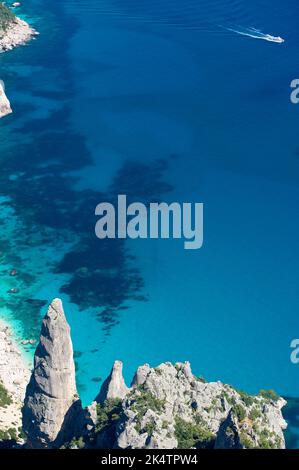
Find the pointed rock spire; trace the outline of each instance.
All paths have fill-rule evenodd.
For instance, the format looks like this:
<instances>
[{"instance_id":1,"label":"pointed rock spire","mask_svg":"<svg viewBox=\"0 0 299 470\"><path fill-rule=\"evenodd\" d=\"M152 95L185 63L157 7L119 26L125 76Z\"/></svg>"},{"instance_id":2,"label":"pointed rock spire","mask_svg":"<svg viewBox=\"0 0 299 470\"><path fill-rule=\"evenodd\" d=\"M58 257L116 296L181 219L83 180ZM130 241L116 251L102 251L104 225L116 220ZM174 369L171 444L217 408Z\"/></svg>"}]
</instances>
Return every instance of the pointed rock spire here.
<instances>
[{"instance_id":1,"label":"pointed rock spire","mask_svg":"<svg viewBox=\"0 0 299 470\"><path fill-rule=\"evenodd\" d=\"M75 375L75 367L73 357L73 350L69 326L66 320L61 300L54 298L42 323L40 342L37 347L34 359L34 368L27 388L23 410L23 428L27 436L28 445L35 448L42 447L55 447L59 445L60 435L66 440L65 429L71 418L81 407L76 388Z\"/></svg>"},{"instance_id":2,"label":"pointed rock spire","mask_svg":"<svg viewBox=\"0 0 299 470\"><path fill-rule=\"evenodd\" d=\"M132 382L132 387L137 387L135 386L143 385L146 380L148 375L150 372L150 368L149 364L145 364L143 365L138 367Z\"/></svg>"},{"instance_id":3,"label":"pointed rock spire","mask_svg":"<svg viewBox=\"0 0 299 470\"><path fill-rule=\"evenodd\" d=\"M103 383L99 394L96 398L96 402L103 403L107 399L111 399L118 398L122 399L126 396L130 389L126 385L123 376L122 372L123 368L123 365L121 361L115 361L113 367L109 376Z\"/></svg>"}]
</instances>

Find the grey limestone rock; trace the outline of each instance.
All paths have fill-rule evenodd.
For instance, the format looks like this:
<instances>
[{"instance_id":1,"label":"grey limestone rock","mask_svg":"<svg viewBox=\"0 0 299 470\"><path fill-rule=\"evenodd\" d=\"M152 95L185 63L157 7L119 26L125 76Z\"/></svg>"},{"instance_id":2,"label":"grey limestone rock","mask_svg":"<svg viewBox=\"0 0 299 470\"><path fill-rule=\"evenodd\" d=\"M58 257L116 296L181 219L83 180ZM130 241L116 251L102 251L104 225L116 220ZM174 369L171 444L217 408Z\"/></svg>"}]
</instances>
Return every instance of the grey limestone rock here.
<instances>
[{"instance_id":1,"label":"grey limestone rock","mask_svg":"<svg viewBox=\"0 0 299 470\"><path fill-rule=\"evenodd\" d=\"M252 396L236 390L232 387L221 382L207 382L194 376L189 363L178 363L174 365L168 362L152 369L147 365L139 367L135 375L131 389L123 392L119 421L114 424L114 438L112 446L116 448L200 448L285 448L283 431L287 427L280 410L286 402L281 399L270 400L260 396Z\"/></svg>"},{"instance_id":2,"label":"grey limestone rock","mask_svg":"<svg viewBox=\"0 0 299 470\"><path fill-rule=\"evenodd\" d=\"M72 341L70 335L70 329L65 317L61 301L56 298L51 304L42 323L40 342L35 352L34 367L30 381L27 387L23 410L23 429L27 436L27 443L31 448L59 446L59 441L63 442L73 431L72 418L79 413L81 407L76 388Z\"/></svg>"},{"instance_id":3,"label":"grey limestone rock","mask_svg":"<svg viewBox=\"0 0 299 470\"><path fill-rule=\"evenodd\" d=\"M285 443L283 430L287 427L280 410L287 403L272 392L254 396L249 395L221 382L208 382L193 375L189 362L173 364L167 361L152 369L148 364L138 367L130 389L126 385L122 374L123 364L119 361L115 362L109 376L104 382L96 400L83 411L76 389L73 351L69 328L59 299L54 299L43 321L40 341L35 354L34 369L27 389L23 411L23 427L27 437L27 445L34 448L68 446L76 448L76 440L81 439L86 447L127 449L218 448L285 448Z\"/></svg>"},{"instance_id":4,"label":"grey limestone rock","mask_svg":"<svg viewBox=\"0 0 299 470\"><path fill-rule=\"evenodd\" d=\"M102 403L108 399L113 399L117 398L121 399L125 397L129 390L125 383L122 372L123 368L123 365L121 361L115 361L110 374L108 378L104 382L102 386L99 394L96 399L97 402Z\"/></svg>"},{"instance_id":5,"label":"grey limestone rock","mask_svg":"<svg viewBox=\"0 0 299 470\"><path fill-rule=\"evenodd\" d=\"M2 80L0 80L0 118L12 113L10 102L7 97L5 93L5 89L4 84Z\"/></svg>"}]
</instances>

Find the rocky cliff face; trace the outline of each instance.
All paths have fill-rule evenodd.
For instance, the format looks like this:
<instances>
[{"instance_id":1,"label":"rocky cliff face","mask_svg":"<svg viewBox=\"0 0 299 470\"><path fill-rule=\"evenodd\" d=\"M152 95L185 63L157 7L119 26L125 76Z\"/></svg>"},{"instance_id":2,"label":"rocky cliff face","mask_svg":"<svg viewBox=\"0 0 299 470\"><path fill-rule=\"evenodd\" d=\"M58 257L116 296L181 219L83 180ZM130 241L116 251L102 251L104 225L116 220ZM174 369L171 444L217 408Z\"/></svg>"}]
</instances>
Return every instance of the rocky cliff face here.
<instances>
[{"instance_id":1,"label":"rocky cliff face","mask_svg":"<svg viewBox=\"0 0 299 470\"><path fill-rule=\"evenodd\" d=\"M0 440L6 436L11 435L18 435L18 431L22 425L21 418L21 410L23 403L25 392L30 376L30 371L28 365L24 362L13 336L8 326L0 320Z\"/></svg>"},{"instance_id":2,"label":"rocky cliff face","mask_svg":"<svg viewBox=\"0 0 299 470\"><path fill-rule=\"evenodd\" d=\"M76 390L72 345L69 330L60 301L56 299L52 303L44 320L41 333L41 339L36 351L34 369L27 390L23 413L23 427L28 439L27 443L30 447L111 448L132 449L213 448L285 448L283 429L287 428L280 409L287 403L273 392L265 391L256 397L248 395L220 382L207 383L204 379L195 377L188 362L174 364L164 363L153 369L147 364L138 368L130 388L126 386L122 373L122 362L116 361L109 376L104 382L96 399L85 411L81 409Z\"/></svg>"},{"instance_id":3,"label":"rocky cliff face","mask_svg":"<svg viewBox=\"0 0 299 470\"><path fill-rule=\"evenodd\" d=\"M23 410L23 429L28 438L27 445L34 448L58 446L73 433L72 420L80 409L75 379L75 369L73 357L73 349L70 334L70 330L65 317L60 299L55 299L50 306L42 324L40 342L36 350L34 361L34 367L29 384L27 388Z\"/></svg>"},{"instance_id":4,"label":"rocky cliff face","mask_svg":"<svg viewBox=\"0 0 299 470\"><path fill-rule=\"evenodd\" d=\"M150 449L161 448L285 448L283 429L287 426L281 414L281 408L286 404L284 400L271 394L262 396L251 396L243 392L238 392L230 386L220 382L208 383L192 374L189 363L165 363L156 368L151 368L147 365L140 367L137 371L131 388L119 403L108 399L98 411L99 420L103 421L102 413L118 415L110 425L110 446L116 448L146 448ZM107 430L99 425L98 430L100 441Z\"/></svg>"}]
</instances>

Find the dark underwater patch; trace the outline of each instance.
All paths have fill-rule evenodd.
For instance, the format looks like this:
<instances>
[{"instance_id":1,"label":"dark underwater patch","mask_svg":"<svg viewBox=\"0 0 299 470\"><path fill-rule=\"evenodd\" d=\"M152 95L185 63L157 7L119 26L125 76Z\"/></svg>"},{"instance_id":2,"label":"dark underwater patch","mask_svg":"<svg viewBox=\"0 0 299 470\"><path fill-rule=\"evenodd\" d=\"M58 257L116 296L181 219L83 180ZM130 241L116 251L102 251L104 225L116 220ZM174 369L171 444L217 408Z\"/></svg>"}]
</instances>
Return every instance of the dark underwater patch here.
<instances>
[{"instance_id":1,"label":"dark underwater patch","mask_svg":"<svg viewBox=\"0 0 299 470\"><path fill-rule=\"evenodd\" d=\"M103 330L105 336L109 336L112 327L120 323L120 313L130 308L130 300L148 301L143 294L144 282L133 255L127 248L124 240L98 240L94 233L95 218L94 209L100 201L116 201L118 193L128 194L128 200L145 202L159 201L163 194L173 189L164 180L168 165L167 159L148 164L128 160L118 172L106 194L91 190L78 191L74 189L77 178L70 175L92 163L91 156L81 135L74 133L70 126L68 102L73 95L71 74L66 53L69 38L75 33L77 25L68 18L65 29L59 28L64 14L59 5L52 6L47 4L41 24L41 36L27 48L23 48L21 62L36 67L39 81L30 76L22 77L22 88L35 99L42 98L57 100L60 107L41 120L32 113L32 118L24 120L36 108L34 103L15 102L14 128L6 126L9 136L9 146L5 148L6 136L0 136L0 147L8 149L1 153L0 194L11 199L5 203L13 208L16 218L22 222L21 234L16 230L9 239L5 239L5 220L1 219L3 229L2 240L5 263L18 270L18 280L12 279L11 288L19 291L12 291L1 301L12 311L14 318L23 322L25 337L38 337L41 313L52 299L35 299L34 289L43 273L34 271L31 257L27 247L42 251L49 248L57 252L58 243L67 243L71 246L66 253L61 248L61 260L48 260L43 267L52 277L67 274L69 279L61 285L60 292L67 294L72 302L76 303L81 311L92 308ZM43 78L55 76L55 92L44 87ZM13 65L20 51L4 56L4 65ZM11 71L7 77L8 85L17 87L15 75ZM29 12L31 5L29 0L28 4Z\"/></svg>"}]
</instances>

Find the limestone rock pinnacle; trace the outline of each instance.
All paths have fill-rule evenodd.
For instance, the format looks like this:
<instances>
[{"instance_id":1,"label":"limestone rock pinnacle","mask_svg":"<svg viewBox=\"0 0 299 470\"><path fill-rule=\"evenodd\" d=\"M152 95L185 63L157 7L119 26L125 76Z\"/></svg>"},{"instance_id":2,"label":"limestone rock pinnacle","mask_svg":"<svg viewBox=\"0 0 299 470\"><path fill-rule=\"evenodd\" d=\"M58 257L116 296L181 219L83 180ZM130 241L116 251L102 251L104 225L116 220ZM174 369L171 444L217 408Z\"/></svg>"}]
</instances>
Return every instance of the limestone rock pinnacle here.
<instances>
[{"instance_id":1,"label":"limestone rock pinnacle","mask_svg":"<svg viewBox=\"0 0 299 470\"><path fill-rule=\"evenodd\" d=\"M71 418L81 407L76 388L75 375L75 367L73 357L73 348L70 333L70 329L65 317L61 301L55 298L49 307L48 311L42 323L40 342L36 350L34 360L34 368L27 388L23 410L23 428L27 436L28 445L35 448L42 447L54 447L67 438L67 429L72 429L69 425Z\"/></svg>"},{"instance_id":2,"label":"limestone rock pinnacle","mask_svg":"<svg viewBox=\"0 0 299 470\"><path fill-rule=\"evenodd\" d=\"M127 394L129 390L125 383L122 372L123 366L122 361L115 361L110 374L108 378L104 382L101 388L99 395L97 396L96 401L102 403L107 399L111 399L118 398L123 399Z\"/></svg>"}]
</instances>

